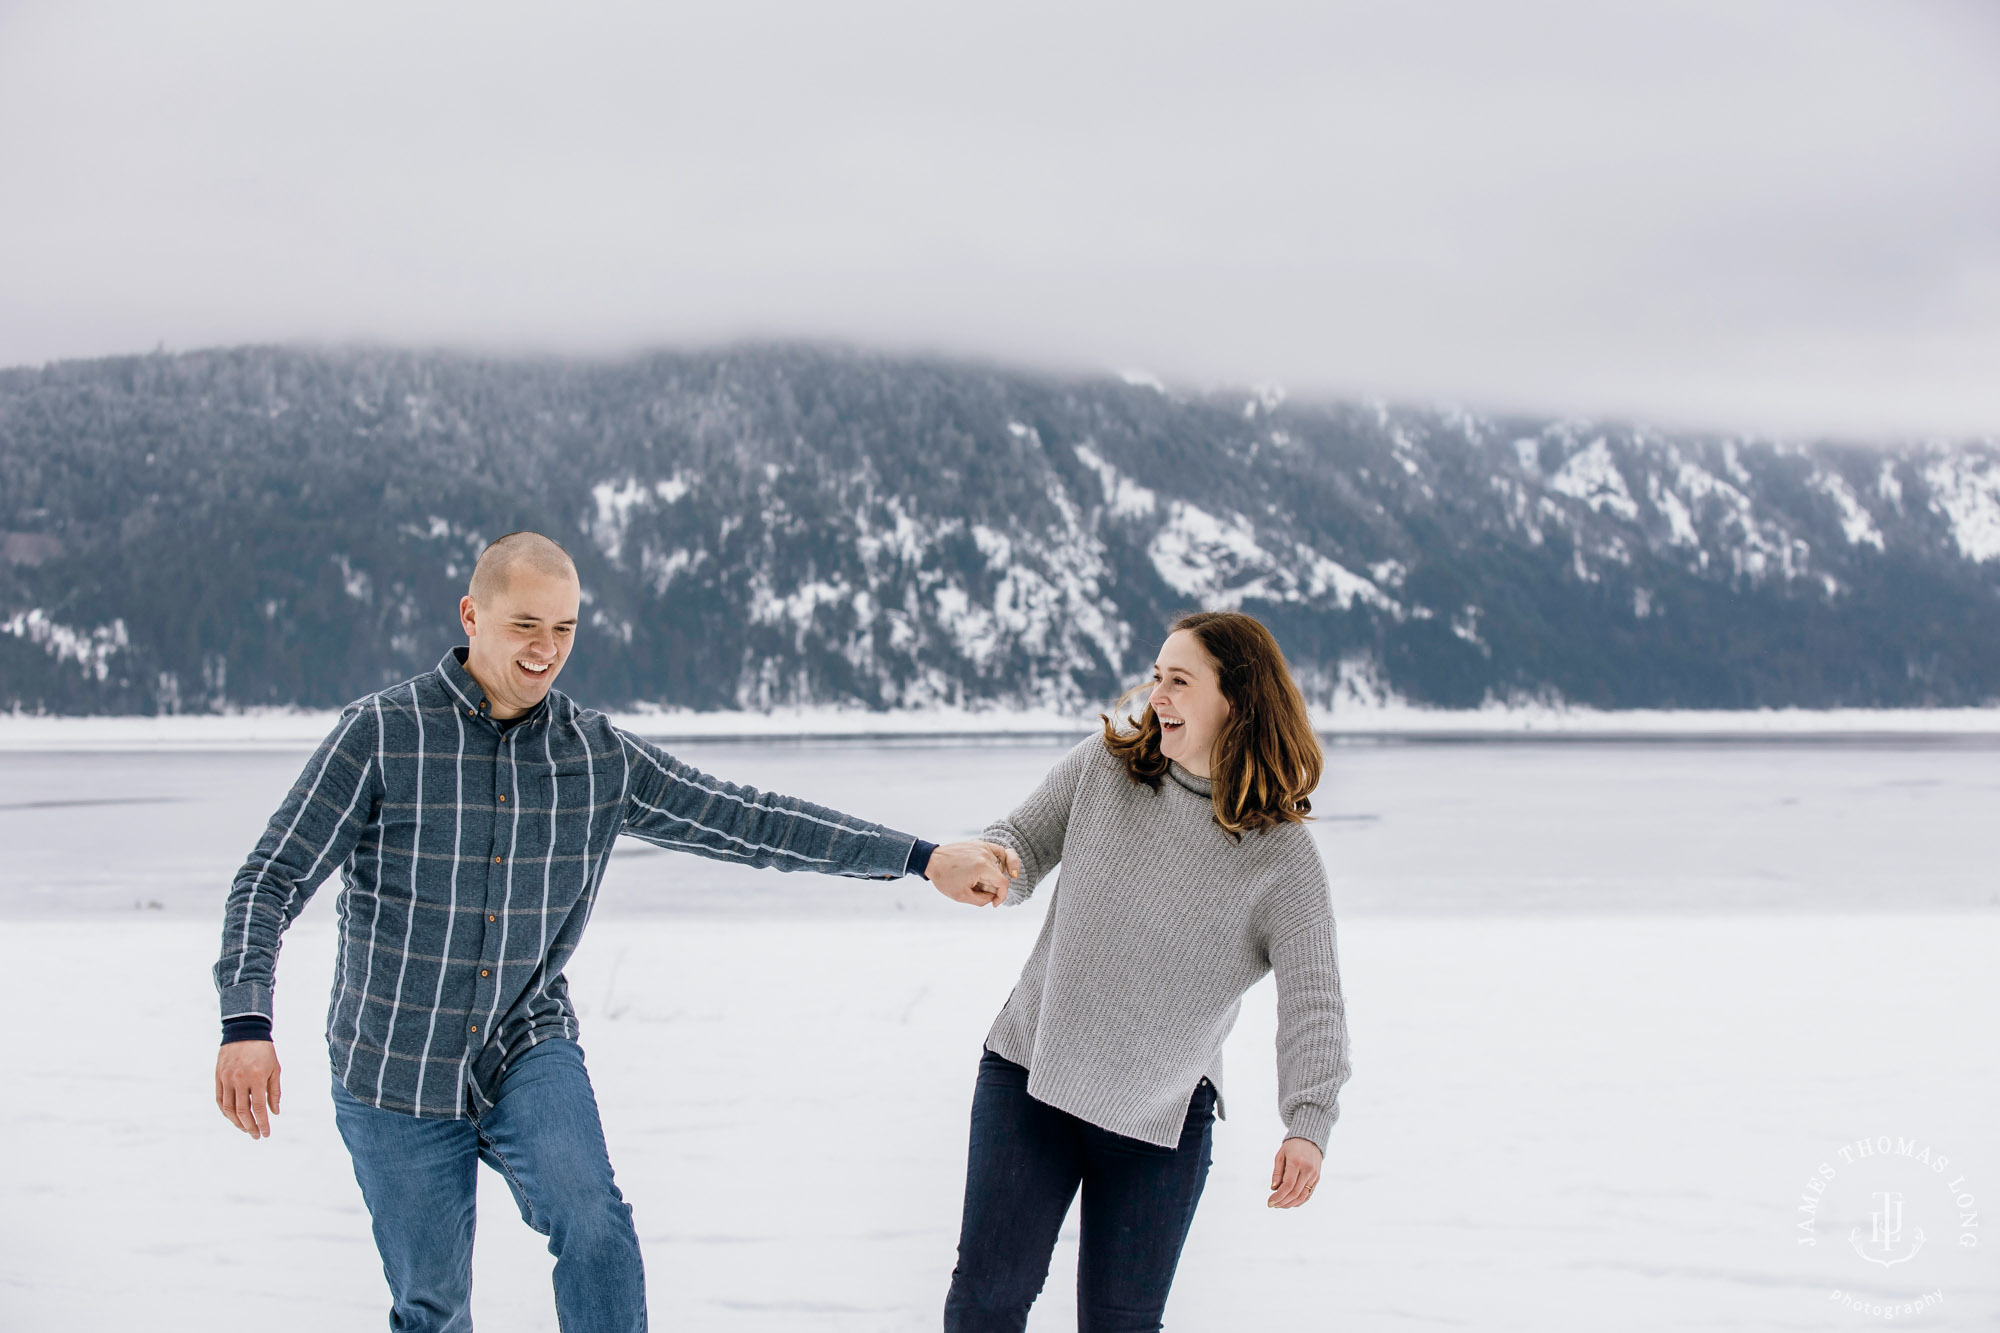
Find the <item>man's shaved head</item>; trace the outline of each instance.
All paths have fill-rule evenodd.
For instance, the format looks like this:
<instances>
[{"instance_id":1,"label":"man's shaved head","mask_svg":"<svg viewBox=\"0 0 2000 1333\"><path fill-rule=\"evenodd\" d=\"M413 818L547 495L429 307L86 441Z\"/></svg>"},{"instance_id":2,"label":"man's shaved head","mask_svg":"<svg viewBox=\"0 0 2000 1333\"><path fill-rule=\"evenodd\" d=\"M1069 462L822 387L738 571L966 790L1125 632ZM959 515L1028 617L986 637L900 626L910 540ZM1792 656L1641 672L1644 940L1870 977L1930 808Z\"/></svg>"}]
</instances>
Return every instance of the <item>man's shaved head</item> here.
<instances>
[{"instance_id":1,"label":"man's shaved head","mask_svg":"<svg viewBox=\"0 0 2000 1333\"><path fill-rule=\"evenodd\" d=\"M576 569L567 552L555 541L535 532L519 531L502 536L488 545L479 556L471 575L467 594L476 602L487 604L506 588L516 571L524 569L548 576L577 578Z\"/></svg>"}]
</instances>

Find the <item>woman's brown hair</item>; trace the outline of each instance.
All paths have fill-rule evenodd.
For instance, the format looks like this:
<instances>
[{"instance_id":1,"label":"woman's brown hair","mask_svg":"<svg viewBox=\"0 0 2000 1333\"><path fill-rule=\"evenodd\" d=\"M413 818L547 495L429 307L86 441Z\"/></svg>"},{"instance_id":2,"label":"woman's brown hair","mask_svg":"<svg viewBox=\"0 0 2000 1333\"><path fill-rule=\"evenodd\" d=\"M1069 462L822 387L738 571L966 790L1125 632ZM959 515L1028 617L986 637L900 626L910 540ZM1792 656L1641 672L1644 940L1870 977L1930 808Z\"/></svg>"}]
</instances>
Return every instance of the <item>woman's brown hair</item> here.
<instances>
[{"instance_id":1,"label":"woman's brown hair","mask_svg":"<svg viewBox=\"0 0 2000 1333\"><path fill-rule=\"evenodd\" d=\"M1178 618L1170 629L1190 631L1215 667L1229 713L1215 744L1211 773L1212 800L1216 822L1239 841L1244 831L1306 821L1323 768L1323 754L1304 701L1274 637L1260 621L1239 612L1196 612ZM1111 716L1103 715L1105 744L1125 765L1131 777L1158 790L1170 762L1160 750L1161 724L1148 706L1132 731L1118 729ZM1114 710L1122 715L1128 702L1153 688L1146 682L1121 695Z\"/></svg>"}]
</instances>

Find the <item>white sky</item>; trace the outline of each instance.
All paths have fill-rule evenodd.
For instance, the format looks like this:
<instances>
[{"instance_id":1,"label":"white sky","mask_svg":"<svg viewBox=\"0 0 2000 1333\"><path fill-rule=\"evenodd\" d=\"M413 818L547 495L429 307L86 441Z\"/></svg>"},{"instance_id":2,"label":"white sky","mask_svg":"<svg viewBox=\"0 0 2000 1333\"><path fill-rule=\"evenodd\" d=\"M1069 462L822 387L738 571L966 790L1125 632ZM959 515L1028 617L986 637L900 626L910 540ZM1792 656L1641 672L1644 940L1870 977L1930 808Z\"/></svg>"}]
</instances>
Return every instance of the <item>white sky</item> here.
<instances>
[{"instance_id":1,"label":"white sky","mask_svg":"<svg viewBox=\"0 0 2000 1333\"><path fill-rule=\"evenodd\" d=\"M1139 368L1191 383L1281 383L1297 395L1358 394L1840 436L2000 433L2000 5L1985 0L1423 3L878 3L463 3L0 0L0 364L258 340L326 339L592 352L760 335L826 336L1091 371Z\"/></svg>"}]
</instances>

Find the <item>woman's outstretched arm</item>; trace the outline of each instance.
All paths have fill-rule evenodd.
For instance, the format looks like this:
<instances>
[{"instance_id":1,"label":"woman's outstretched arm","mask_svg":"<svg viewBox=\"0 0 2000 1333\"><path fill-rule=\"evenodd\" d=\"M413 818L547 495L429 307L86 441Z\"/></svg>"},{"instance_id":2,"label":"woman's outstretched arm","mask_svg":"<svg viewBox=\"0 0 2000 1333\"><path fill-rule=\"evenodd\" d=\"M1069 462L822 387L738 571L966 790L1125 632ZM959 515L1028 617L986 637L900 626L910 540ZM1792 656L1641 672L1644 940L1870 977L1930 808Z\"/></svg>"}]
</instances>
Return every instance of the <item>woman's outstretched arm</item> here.
<instances>
[{"instance_id":1,"label":"woman's outstretched arm","mask_svg":"<svg viewBox=\"0 0 2000 1333\"><path fill-rule=\"evenodd\" d=\"M1104 751L1101 738L1094 735L1073 748L1047 774L1037 788L1008 815L988 825L980 836L1018 854L1021 870L1012 880L1004 905L1017 905L1027 900L1037 884L1061 862L1063 846L1073 804L1086 771Z\"/></svg>"}]
</instances>

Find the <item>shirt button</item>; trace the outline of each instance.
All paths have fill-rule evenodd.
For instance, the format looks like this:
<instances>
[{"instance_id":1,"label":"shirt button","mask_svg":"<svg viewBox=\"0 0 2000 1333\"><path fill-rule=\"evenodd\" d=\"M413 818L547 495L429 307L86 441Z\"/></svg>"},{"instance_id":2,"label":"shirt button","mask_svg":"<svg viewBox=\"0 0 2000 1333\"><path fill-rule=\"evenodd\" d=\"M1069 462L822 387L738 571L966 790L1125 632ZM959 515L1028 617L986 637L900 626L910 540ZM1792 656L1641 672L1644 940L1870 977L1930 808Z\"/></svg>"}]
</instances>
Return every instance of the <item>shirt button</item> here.
<instances>
[{"instance_id":1,"label":"shirt button","mask_svg":"<svg viewBox=\"0 0 2000 1333\"><path fill-rule=\"evenodd\" d=\"M480 976L485 977L490 974L488 969L481 969Z\"/></svg>"},{"instance_id":2,"label":"shirt button","mask_svg":"<svg viewBox=\"0 0 2000 1333\"><path fill-rule=\"evenodd\" d=\"M470 1031L477 1033L478 1029L477 1025L471 1025Z\"/></svg>"},{"instance_id":3,"label":"shirt button","mask_svg":"<svg viewBox=\"0 0 2000 1333\"><path fill-rule=\"evenodd\" d=\"M499 801L503 803L507 800L506 794L501 794L498 798Z\"/></svg>"},{"instance_id":4,"label":"shirt button","mask_svg":"<svg viewBox=\"0 0 2000 1333\"><path fill-rule=\"evenodd\" d=\"M494 856L494 863L499 864L503 862L503 858L500 856Z\"/></svg>"},{"instance_id":5,"label":"shirt button","mask_svg":"<svg viewBox=\"0 0 2000 1333\"><path fill-rule=\"evenodd\" d=\"M496 916L490 913L488 917L489 923L497 920Z\"/></svg>"},{"instance_id":6,"label":"shirt button","mask_svg":"<svg viewBox=\"0 0 2000 1333\"><path fill-rule=\"evenodd\" d=\"M476 717L476 711L471 709L467 709L467 715Z\"/></svg>"}]
</instances>

